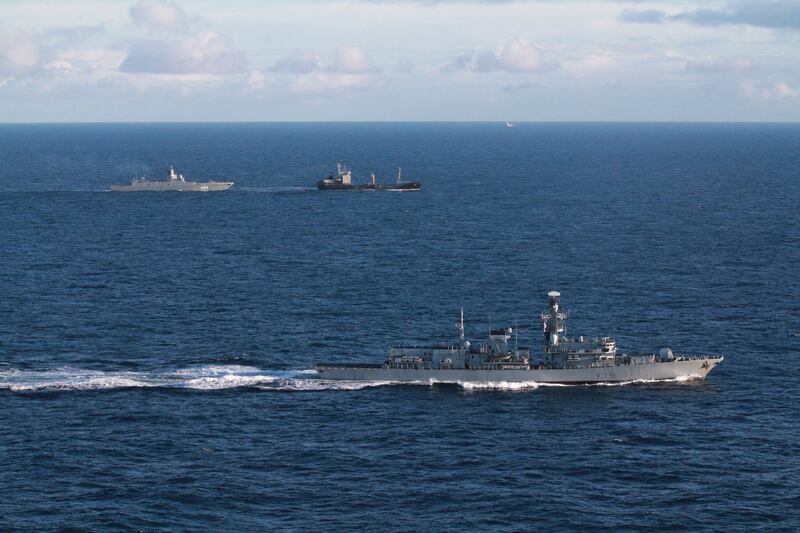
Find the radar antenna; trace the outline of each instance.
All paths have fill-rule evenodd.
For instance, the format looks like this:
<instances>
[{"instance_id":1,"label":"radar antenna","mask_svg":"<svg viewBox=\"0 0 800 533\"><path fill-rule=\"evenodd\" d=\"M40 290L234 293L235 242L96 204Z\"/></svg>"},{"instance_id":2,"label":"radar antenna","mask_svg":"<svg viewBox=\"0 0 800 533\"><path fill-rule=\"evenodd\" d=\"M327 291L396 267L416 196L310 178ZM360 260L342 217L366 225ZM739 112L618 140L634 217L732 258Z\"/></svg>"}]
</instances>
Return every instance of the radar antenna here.
<instances>
[{"instance_id":1,"label":"radar antenna","mask_svg":"<svg viewBox=\"0 0 800 533\"><path fill-rule=\"evenodd\" d=\"M459 331L459 339L461 344L463 345L465 341L464 317L464 311L462 306L460 312L460 318L459 322L455 324L455 325Z\"/></svg>"}]
</instances>

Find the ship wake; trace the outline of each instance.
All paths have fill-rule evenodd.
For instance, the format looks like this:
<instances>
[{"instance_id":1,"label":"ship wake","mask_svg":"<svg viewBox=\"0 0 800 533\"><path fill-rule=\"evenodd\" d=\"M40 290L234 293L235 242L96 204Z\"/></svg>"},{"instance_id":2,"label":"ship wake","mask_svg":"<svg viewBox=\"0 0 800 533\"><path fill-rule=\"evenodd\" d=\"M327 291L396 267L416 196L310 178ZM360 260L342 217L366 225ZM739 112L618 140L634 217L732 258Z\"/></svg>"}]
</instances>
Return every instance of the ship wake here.
<instances>
[{"instance_id":1,"label":"ship wake","mask_svg":"<svg viewBox=\"0 0 800 533\"><path fill-rule=\"evenodd\" d=\"M209 391L240 388L250 388L268 391L356 390L394 384L388 381L333 381L319 379L315 370L309 369L278 371L240 365L205 365L161 372L107 371L64 367L48 370L7 369L0 371L0 389L21 393L105 390L143 388L158 388Z\"/></svg>"}]
</instances>

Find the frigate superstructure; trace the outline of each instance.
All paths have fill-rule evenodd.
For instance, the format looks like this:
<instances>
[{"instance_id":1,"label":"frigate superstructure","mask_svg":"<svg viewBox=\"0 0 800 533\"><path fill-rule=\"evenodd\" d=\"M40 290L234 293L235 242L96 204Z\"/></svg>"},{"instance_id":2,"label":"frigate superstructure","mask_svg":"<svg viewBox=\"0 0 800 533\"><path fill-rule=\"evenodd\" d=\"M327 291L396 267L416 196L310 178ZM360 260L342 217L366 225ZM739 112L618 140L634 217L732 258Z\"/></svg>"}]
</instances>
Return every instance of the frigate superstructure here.
<instances>
[{"instance_id":1,"label":"frigate superstructure","mask_svg":"<svg viewBox=\"0 0 800 533\"><path fill-rule=\"evenodd\" d=\"M465 339L463 310L458 324L459 342L423 347L390 346L387 360L381 364L325 363L316 365L316 371L322 379L338 380L416 382L475 382L479 383L526 382L549 384L581 384L671 380L680 379L702 379L724 359L721 355L675 355L670 348L663 348L657 353L620 353L613 337L567 336L567 313L560 307L560 292L551 290L548 294L550 308L540 315L544 334L542 350L532 355L531 350L512 341L513 328L491 328L487 341L478 346L473 346Z\"/></svg>"},{"instance_id":2,"label":"frigate superstructure","mask_svg":"<svg viewBox=\"0 0 800 533\"><path fill-rule=\"evenodd\" d=\"M111 185L111 191L118 192L201 192L223 191L229 189L234 183L229 181L219 182L214 181L202 182L187 181L183 175L176 172L170 164L166 180L151 180L144 178L134 178L129 184L119 185Z\"/></svg>"}]
</instances>

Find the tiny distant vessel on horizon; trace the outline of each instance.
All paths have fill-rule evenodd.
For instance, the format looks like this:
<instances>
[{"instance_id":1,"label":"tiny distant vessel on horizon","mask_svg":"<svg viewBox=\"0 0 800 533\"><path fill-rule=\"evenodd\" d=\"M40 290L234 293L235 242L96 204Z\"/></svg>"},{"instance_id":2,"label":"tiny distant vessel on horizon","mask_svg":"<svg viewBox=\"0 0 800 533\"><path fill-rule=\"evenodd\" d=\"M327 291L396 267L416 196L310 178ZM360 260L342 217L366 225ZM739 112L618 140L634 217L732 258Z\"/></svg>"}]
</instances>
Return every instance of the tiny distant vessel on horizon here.
<instances>
[{"instance_id":1,"label":"tiny distant vessel on horizon","mask_svg":"<svg viewBox=\"0 0 800 533\"><path fill-rule=\"evenodd\" d=\"M386 184L378 183L374 173L370 174L371 181L364 184L353 184L351 170L340 163L337 163L337 175L332 174L316 183L319 190L368 190L391 191L420 191L422 184L417 181L402 181L402 170L398 168L398 175L395 183Z\"/></svg>"},{"instance_id":2,"label":"tiny distant vessel on horizon","mask_svg":"<svg viewBox=\"0 0 800 533\"><path fill-rule=\"evenodd\" d=\"M506 121L505 125L506 125L507 128L513 128L515 126L512 122Z\"/></svg>"},{"instance_id":3,"label":"tiny distant vessel on horizon","mask_svg":"<svg viewBox=\"0 0 800 533\"><path fill-rule=\"evenodd\" d=\"M511 345L512 328L491 329L486 343L474 348L465 338L463 310L458 324L459 340L457 344L443 344L424 347L390 346L387 360L381 364L337 363L322 363L315 366L321 379L338 380L414 382L466 382L481 383L528 382L548 384L573 384L616 383L686 379L702 379L725 358L718 355L676 355L667 347L657 353L618 353L615 340L610 337L566 337L566 312L560 308L560 292L552 291L548 293L550 308L539 316L543 324L544 342L543 352L534 361L528 348Z\"/></svg>"},{"instance_id":4,"label":"tiny distant vessel on horizon","mask_svg":"<svg viewBox=\"0 0 800 533\"><path fill-rule=\"evenodd\" d=\"M229 189L234 183L229 181L221 182L210 181L206 182L201 182L187 181L183 175L176 172L171 164L169 166L168 175L166 180L150 180L143 177L139 178L134 178L129 184L123 185L111 185L111 191L118 192L201 192L223 191Z\"/></svg>"}]
</instances>

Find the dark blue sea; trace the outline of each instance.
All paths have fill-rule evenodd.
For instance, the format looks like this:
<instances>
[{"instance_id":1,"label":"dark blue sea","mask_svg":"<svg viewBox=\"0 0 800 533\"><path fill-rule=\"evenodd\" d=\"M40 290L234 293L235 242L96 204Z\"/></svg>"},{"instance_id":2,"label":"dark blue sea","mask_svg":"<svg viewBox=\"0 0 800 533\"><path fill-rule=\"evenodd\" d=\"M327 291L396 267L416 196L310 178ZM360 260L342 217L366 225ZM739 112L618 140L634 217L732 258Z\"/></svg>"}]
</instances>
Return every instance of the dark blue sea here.
<instances>
[{"instance_id":1,"label":"dark blue sea","mask_svg":"<svg viewBox=\"0 0 800 533\"><path fill-rule=\"evenodd\" d=\"M0 125L0 530L149 531L798 531L800 519L800 125L716 124L417 124L334 124ZM573 334L614 334L621 349L723 354L726 359L706 380L565 387L458 384L331 383L315 378L314 362L382 362L390 342L451 341L460 306L465 308L468 338L479 343L492 325L517 327L520 345L541 346L538 318L549 290L561 290ZM115 194L108 187L142 174L160 178L170 162L191 180L233 179L234 189L216 194ZM313 187L340 160L353 168L355 181L365 181L372 170L389 182L399 168L425 185L420 193L325 193Z\"/></svg>"}]
</instances>

